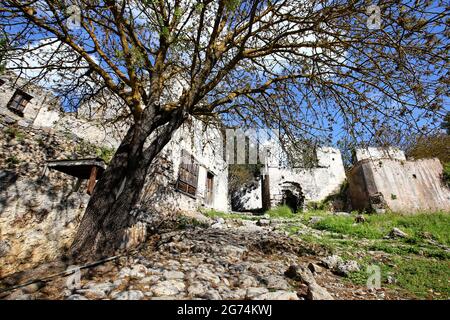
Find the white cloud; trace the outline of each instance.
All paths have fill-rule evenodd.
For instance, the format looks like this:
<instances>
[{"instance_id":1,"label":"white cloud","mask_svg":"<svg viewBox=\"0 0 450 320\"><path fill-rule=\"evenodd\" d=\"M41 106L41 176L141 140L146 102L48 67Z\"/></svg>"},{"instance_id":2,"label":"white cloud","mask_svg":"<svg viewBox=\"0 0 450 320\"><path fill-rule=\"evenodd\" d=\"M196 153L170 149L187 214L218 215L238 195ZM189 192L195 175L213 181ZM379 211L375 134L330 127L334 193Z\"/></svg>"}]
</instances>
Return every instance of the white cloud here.
<instances>
[{"instance_id":1,"label":"white cloud","mask_svg":"<svg viewBox=\"0 0 450 320\"><path fill-rule=\"evenodd\" d=\"M86 62L80 59L77 60L78 56L71 48L63 44L55 38L49 38L31 43L25 48L17 52L17 54L9 59L6 68L25 78L38 80L37 84L49 89L55 88L59 84L69 83L80 76L85 73L88 66ZM45 73L45 78L41 76ZM97 61L94 56L94 61Z\"/></svg>"}]
</instances>

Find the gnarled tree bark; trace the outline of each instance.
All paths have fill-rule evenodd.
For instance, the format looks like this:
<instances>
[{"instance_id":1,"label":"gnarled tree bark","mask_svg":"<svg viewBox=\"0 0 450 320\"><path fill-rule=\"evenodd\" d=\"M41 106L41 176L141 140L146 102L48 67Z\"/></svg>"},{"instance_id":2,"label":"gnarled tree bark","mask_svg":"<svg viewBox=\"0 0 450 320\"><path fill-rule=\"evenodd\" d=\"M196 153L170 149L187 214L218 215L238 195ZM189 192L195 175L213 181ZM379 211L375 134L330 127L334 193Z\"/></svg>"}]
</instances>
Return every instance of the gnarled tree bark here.
<instances>
[{"instance_id":1,"label":"gnarled tree bark","mask_svg":"<svg viewBox=\"0 0 450 320\"><path fill-rule=\"evenodd\" d=\"M162 121L162 125L157 126L156 122L137 123L129 129L107 168L95 186L94 192L89 202L70 250L70 257L76 261L85 261L100 258L114 253L123 246L124 234L130 223L130 212L138 202L145 182L149 166L159 153L170 140L173 134L183 123L187 118L187 114L181 109L173 112ZM148 146L145 145L149 135L152 139Z\"/></svg>"}]
</instances>

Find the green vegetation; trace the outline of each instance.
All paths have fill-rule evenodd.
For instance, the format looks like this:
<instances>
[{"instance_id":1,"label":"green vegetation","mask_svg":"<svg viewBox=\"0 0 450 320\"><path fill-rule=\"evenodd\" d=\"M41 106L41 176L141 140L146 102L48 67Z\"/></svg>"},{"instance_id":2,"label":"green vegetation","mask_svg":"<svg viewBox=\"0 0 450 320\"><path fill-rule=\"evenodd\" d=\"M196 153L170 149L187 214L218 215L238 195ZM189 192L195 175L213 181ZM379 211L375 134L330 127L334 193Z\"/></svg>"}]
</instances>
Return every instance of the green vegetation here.
<instances>
[{"instance_id":1,"label":"green vegetation","mask_svg":"<svg viewBox=\"0 0 450 320\"><path fill-rule=\"evenodd\" d=\"M436 133L436 134L428 136L419 137L415 139L407 149L407 156L416 159L433 158L437 158L444 164L450 162L450 154L448 151L448 147L450 144L450 135L443 133Z\"/></svg>"},{"instance_id":2,"label":"green vegetation","mask_svg":"<svg viewBox=\"0 0 450 320\"><path fill-rule=\"evenodd\" d=\"M261 217L242 214L232 214L226 213L212 209L208 210L202 210L202 213L206 216L212 218L234 219L254 220L258 219Z\"/></svg>"},{"instance_id":3,"label":"green vegetation","mask_svg":"<svg viewBox=\"0 0 450 320\"><path fill-rule=\"evenodd\" d=\"M320 211L325 210L329 210L330 208L329 203L328 203L324 201L309 201L306 205L307 211L311 211L311 210L315 211L319 210Z\"/></svg>"},{"instance_id":4,"label":"green vegetation","mask_svg":"<svg viewBox=\"0 0 450 320\"><path fill-rule=\"evenodd\" d=\"M299 238L306 242L313 243L321 246L331 254L338 254L345 260L356 260L361 267L361 271L351 273L348 277L343 279L359 285L365 285L368 278L367 267L374 264L380 267L382 278L382 286L401 292L413 298L428 299L450 299L450 214L441 212L433 213L424 213L412 215L391 214L375 215L364 215L366 221L362 223L355 223L356 211L348 216L338 216L322 210L311 210L303 213L293 214L289 207L282 206L270 210L266 213L270 218L282 220L282 229L287 231L291 236ZM203 213L210 217L221 217L225 219L244 219L255 220L261 217L238 214L231 214L210 210ZM386 237L395 226L409 235L404 238L392 238ZM395 283L388 283L388 275L395 279ZM312 216L317 219L311 220Z\"/></svg>"},{"instance_id":5,"label":"green vegetation","mask_svg":"<svg viewBox=\"0 0 450 320\"><path fill-rule=\"evenodd\" d=\"M444 164L443 177L443 179L447 186L450 187L450 162L448 162Z\"/></svg>"},{"instance_id":6,"label":"green vegetation","mask_svg":"<svg viewBox=\"0 0 450 320\"><path fill-rule=\"evenodd\" d=\"M206 210L201 212L208 217L215 218L234 219L257 220L262 218L262 216L254 215L249 215L237 213L232 214L214 210ZM281 206L271 209L264 214L268 215L270 218L283 219L290 219L299 218L299 214L294 214L291 209L287 206Z\"/></svg>"},{"instance_id":7,"label":"green vegetation","mask_svg":"<svg viewBox=\"0 0 450 320\"><path fill-rule=\"evenodd\" d=\"M177 220L177 228L180 230L182 230L192 227L208 228L208 224L202 222L196 219L183 216L179 216Z\"/></svg>"},{"instance_id":8,"label":"green vegetation","mask_svg":"<svg viewBox=\"0 0 450 320\"><path fill-rule=\"evenodd\" d=\"M111 160L115 153L115 149L111 148L104 147L100 147L96 149L96 156L100 158L108 164Z\"/></svg>"},{"instance_id":9,"label":"green vegetation","mask_svg":"<svg viewBox=\"0 0 450 320\"><path fill-rule=\"evenodd\" d=\"M450 265L449 260L441 260L412 256L393 256L388 263L380 263L376 261L358 261L362 267L361 271L350 274L348 280L359 285L365 285L367 278L366 268L370 264L374 263L381 267L382 285L394 289L399 289L405 291L413 297L424 299L447 299L450 297L449 274L449 269ZM391 276L395 278L395 284L387 284L387 276Z\"/></svg>"},{"instance_id":10,"label":"green vegetation","mask_svg":"<svg viewBox=\"0 0 450 320\"><path fill-rule=\"evenodd\" d=\"M357 238L376 239L381 239L389 233L392 228L396 227L404 231L410 236L409 241L417 244L422 243L430 238L444 245L450 245L450 215L443 213L435 213L431 214L424 213L413 215L388 214L380 215L365 215L366 222L356 224L354 220L354 216L346 217L330 215L326 215L314 225L314 228L352 236Z\"/></svg>"},{"instance_id":11,"label":"green vegetation","mask_svg":"<svg viewBox=\"0 0 450 320\"><path fill-rule=\"evenodd\" d=\"M347 280L360 285L364 285L368 277L366 270L367 266L374 264L380 267L382 274L382 286L397 290L403 291L415 298L449 299L450 295L450 215L445 213L425 213L413 215L388 214L380 215L365 215L366 223L355 223L356 212L349 216L336 216L324 211L313 211L300 214L302 225L293 221L286 223L285 228L292 236L298 237L305 241L321 245L332 254L337 254L344 258L358 261L361 267L361 271L350 274ZM394 226L407 233L409 237L392 239L386 237ZM387 284L387 276L395 278L396 282L392 284ZM321 233L317 233L306 230L302 231L306 225ZM311 224L310 220L312 216L320 217L317 222Z\"/></svg>"},{"instance_id":12,"label":"green vegetation","mask_svg":"<svg viewBox=\"0 0 450 320\"><path fill-rule=\"evenodd\" d=\"M15 156L10 156L12 157L8 157L5 161L8 165L12 166L16 165L20 163L20 160Z\"/></svg>"},{"instance_id":13,"label":"green vegetation","mask_svg":"<svg viewBox=\"0 0 450 320\"><path fill-rule=\"evenodd\" d=\"M14 127L7 127L4 131L5 134L11 139L15 139L18 141L23 141L25 137L25 133Z\"/></svg>"},{"instance_id":14,"label":"green vegetation","mask_svg":"<svg viewBox=\"0 0 450 320\"><path fill-rule=\"evenodd\" d=\"M115 152L115 149L110 148L106 147L98 147L90 143L83 140L80 140L77 145L76 150L77 153L83 156L89 155L90 156L94 155L104 161L108 164L111 160Z\"/></svg>"},{"instance_id":15,"label":"green vegetation","mask_svg":"<svg viewBox=\"0 0 450 320\"><path fill-rule=\"evenodd\" d=\"M5 38L1 37L0 38L0 74L2 74L4 72L5 68L5 54L7 47L7 42Z\"/></svg>"},{"instance_id":16,"label":"green vegetation","mask_svg":"<svg viewBox=\"0 0 450 320\"><path fill-rule=\"evenodd\" d=\"M441 125L441 128L445 130L448 136L449 135L450 137L450 110L445 116Z\"/></svg>"},{"instance_id":17,"label":"green vegetation","mask_svg":"<svg viewBox=\"0 0 450 320\"><path fill-rule=\"evenodd\" d=\"M298 217L298 214L294 214L291 209L287 206L280 206L276 207L267 211L266 214L267 214L271 217L269 218L282 218L286 219Z\"/></svg>"}]
</instances>

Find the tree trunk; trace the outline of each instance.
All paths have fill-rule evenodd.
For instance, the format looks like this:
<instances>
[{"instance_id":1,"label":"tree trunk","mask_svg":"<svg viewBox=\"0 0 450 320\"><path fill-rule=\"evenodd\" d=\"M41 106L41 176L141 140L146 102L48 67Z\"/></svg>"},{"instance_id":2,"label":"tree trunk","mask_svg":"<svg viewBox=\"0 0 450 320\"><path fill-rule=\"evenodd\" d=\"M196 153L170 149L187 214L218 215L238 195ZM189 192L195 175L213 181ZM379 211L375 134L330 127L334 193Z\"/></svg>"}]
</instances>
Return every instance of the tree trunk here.
<instances>
[{"instance_id":1,"label":"tree trunk","mask_svg":"<svg viewBox=\"0 0 450 320\"><path fill-rule=\"evenodd\" d=\"M76 261L85 261L103 257L112 254L123 245L124 233L129 226L130 220L130 212L137 203L146 178L149 166L162 149L170 140L174 131L184 122L185 117L181 118L173 117L159 132L152 131L157 134L148 148L144 150L144 144L150 133L136 125L130 128L107 168L97 183L95 187L69 252L70 258Z\"/></svg>"}]
</instances>

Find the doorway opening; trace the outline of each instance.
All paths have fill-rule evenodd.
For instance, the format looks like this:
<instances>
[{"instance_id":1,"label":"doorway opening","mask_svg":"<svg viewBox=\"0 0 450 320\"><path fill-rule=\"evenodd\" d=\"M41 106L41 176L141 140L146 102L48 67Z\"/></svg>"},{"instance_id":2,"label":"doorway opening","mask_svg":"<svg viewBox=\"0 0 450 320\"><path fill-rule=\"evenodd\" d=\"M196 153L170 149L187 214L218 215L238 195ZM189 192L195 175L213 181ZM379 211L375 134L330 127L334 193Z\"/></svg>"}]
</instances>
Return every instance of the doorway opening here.
<instances>
[{"instance_id":1,"label":"doorway opening","mask_svg":"<svg viewBox=\"0 0 450 320\"><path fill-rule=\"evenodd\" d=\"M293 213L296 213L303 210L304 202L304 196L302 192L302 190L299 184L298 183L290 182L285 182L282 188L282 204L287 206L291 209Z\"/></svg>"},{"instance_id":2,"label":"doorway opening","mask_svg":"<svg viewBox=\"0 0 450 320\"><path fill-rule=\"evenodd\" d=\"M214 200L214 174L210 173L212 172L207 172L206 181L206 194L205 201L207 205L212 205Z\"/></svg>"}]
</instances>

